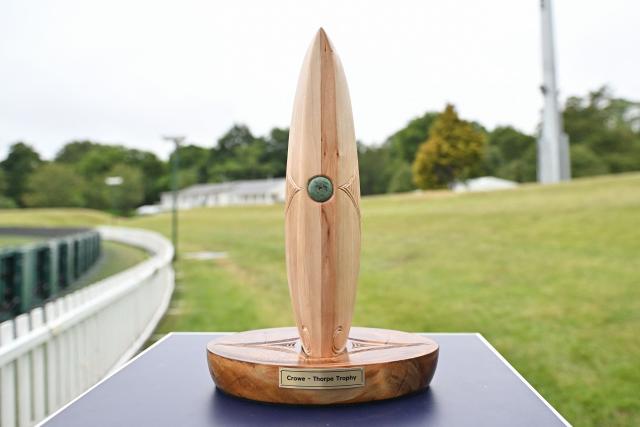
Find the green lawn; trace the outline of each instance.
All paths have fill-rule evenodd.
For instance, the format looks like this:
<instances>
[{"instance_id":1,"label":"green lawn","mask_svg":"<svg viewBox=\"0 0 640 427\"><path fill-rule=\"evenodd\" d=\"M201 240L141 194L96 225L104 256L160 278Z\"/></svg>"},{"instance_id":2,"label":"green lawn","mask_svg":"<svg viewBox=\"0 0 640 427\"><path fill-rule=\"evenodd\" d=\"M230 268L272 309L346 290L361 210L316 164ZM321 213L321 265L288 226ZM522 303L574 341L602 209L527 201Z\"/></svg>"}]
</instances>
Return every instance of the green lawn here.
<instances>
[{"instance_id":1,"label":"green lawn","mask_svg":"<svg viewBox=\"0 0 640 427\"><path fill-rule=\"evenodd\" d=\"M72 286L76 288L84 286L106 278L119 272L132 267L148 258L148 254L144 250L127 245L109 241L103 241L102 246L102 252L101 256L95 265Z\"/></svg>"},{"instance_id":2,"label":"green lawn","mask_svg":"<svg viewBox=\"0 0 640 427\"><path fill-rule=\"evenodd\" d=\"M459 195L443 192L364 198L362 205L363 222L362 261L355 320L356 325L394 328L415 331L479 331L572 423L589 426L640 425L640 173L576 181L569 184L542 187L531 185L513 191ZM293 324L284 265L283 206L200 209L181 213L180 251L227 251L229 259L216 261L180 260L177 265L179 281L170 313L160 325L159 333L175 330L237 330ZM8 212L0 214L0 223L80 223L87 225L110 221L108 216L87 211L63 211ZM149 228L169 235L169 215L121 220L119 224Z\"/></svg>"},{"instance_id":3,"label":"green lawn","mask_svg":"<svg viewBox=\"0 0 640 427\"><path fill-rule=\"evenodd\" d=\"M0 234L0 249L5 248L19 246L23 244L31 243L39 241L44 238L33 236L24 236L6 235Z\"/></svg>"}]
</instances>

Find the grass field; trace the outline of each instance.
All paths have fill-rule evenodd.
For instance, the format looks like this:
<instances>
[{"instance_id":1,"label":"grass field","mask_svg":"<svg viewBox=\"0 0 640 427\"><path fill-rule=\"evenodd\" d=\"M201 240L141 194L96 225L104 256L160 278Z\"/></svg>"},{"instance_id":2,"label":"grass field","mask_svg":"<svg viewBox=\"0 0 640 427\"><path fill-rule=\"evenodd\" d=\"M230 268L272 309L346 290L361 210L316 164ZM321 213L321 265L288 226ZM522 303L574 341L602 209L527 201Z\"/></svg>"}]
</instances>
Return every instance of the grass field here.
<instances>
[{"instance_id":1,"label":"grass field","mask_svg":"<svg viewBox=\"0 0 640 427\"><path fill-rule=\"evenodd\" d=\"M526 186L514 191L459 195L443 192L365 198L362 203L363 229L361 272L354 324L365 326L385 327L415 331L479 331L572 423L589 426L640 425L640 182L640 174L582 180L558 186ZM283 207L236 207L195 210L181 213L180 251L227 251L229 258L217 261L180 260L177 265L179 281L170 312L159 326L159 333L175 330L237 330L293 324L284 264ZM89 211L44 211L0 212L0 225L35 223L89 225L111 221L107 216ZM121 220L119 224L147 228L169 234L169 215Z\"/></svg>"},{"instance_id":2,"label":"grass field","mask_svg":"<svg viewBox=\"0 0 640 427\"><path fill-rule=\"evenodd\" d=\"M36 242L43 239L38 237L30 236L24 236L4 235L0 234L0 249L10 247L19 246L23 244Z\"/></svg>"},{"instance_id":3,"label":"grass field","mask_svg":"<svg viewBox=\"0 0 640 427\"><path fill-rule=\"evenodd\" d=\"M102 254L97 263L83 276L74 284L74 288L81 287L90 284L108 277L133 266L148 258L148 254L144 250L127 245L109 241L103 241L102 246Z\"/></svg>"}]
</instances>

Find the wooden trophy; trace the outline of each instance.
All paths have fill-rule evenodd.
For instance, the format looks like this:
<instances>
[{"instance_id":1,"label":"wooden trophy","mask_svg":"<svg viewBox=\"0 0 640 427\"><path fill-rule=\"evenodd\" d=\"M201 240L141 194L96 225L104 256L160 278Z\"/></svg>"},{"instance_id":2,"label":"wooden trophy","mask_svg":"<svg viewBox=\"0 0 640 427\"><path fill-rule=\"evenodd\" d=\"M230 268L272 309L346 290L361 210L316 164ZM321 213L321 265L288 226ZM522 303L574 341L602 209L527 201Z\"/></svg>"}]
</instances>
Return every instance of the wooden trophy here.
<instances>
[{"instance_id":1,"label":"wooden trophy","mask_svg":"<svg viewBox=\"0 0 640 427\"><path fill-rule=\"evenodd\" d=\"M210 372L217 387L229 394L262 402L297 404L322 404L353 403L393 398L427 388L437 365L438 344L420 335L389 330L351 327L359 268L360 244L360 196L357 152L349 93L342 65L325 32L320 28L306 55L298 83L290 132L287 165L285 214L286 258L289 288L297 327L256 330L225 336L208 344L208 361Z\"/></svg>"}]
</instances>

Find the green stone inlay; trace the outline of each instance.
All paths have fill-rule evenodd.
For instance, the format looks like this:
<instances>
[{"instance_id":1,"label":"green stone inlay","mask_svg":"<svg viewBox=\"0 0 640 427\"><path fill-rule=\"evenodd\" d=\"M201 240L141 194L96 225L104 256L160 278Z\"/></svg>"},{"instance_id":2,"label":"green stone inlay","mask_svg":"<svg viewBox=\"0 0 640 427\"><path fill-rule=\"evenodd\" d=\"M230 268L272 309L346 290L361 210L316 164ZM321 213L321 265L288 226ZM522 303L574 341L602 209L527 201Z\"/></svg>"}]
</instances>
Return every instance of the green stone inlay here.
<instances>
[{"instance_id":1,"label":"green stone inlay","mask_svg":"<svg viewBox=\"0 0 640 427\"><path fill-rule=\"evenodd\" d=\"M333 193L333 186L331 181L328 177L324 176L315 176L309 180L307 191L309 195L314 201L322 203L330 199Z\"/></svg>"}]
</instances>

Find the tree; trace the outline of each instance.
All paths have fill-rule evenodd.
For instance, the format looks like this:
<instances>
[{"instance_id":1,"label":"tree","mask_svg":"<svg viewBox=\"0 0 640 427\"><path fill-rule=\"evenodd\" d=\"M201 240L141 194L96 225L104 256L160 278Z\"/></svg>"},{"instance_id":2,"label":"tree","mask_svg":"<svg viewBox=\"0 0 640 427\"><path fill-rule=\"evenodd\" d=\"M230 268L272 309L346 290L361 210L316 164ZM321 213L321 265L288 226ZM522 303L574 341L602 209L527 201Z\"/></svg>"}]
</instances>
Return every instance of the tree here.
<instances>
[{"instance_id":1,"label":"tree","mask_svg":"<svg viewBox=\"0 0 640 427\"><path fill-rule=\"evenodd\" d=\"M161 191L168 189L160 179L166 175L168 170L167 164L159 159L154 153L134 149L130 149L126 151L125 164L140 171L142 180L144 197L142 203L147 204L152 204L158 200Z\"/></svg>"},{"instance_id":2,"label":"tree","mask_svg":"<svg viewBox=\"0 0 640 427\"><path fill-rule=\"evenodd\" d=\"M223 161L235 155L238 148L252 144L256 139L246 125L234 124L231 129L220 138L218 139L217 144L212 150L215 155L215 159Z\"/></svg>"},{"instance_id":3,"label":"tree","mask_svg":"<svg viewBox=\"0 0 640 427\"><path fill-rule=\"evenodd\" d=\"M271 177L273 176L273 170L270 164L264 162L263 160L265 149L265 144L263 140L257 139L250 143L235 147L232 155L215 162L208 170L209 175L212 180L218 182L234 180L257 179Z\"/></svg>"},{"instance_id":4,"label":"tree","mask_svg":"<svg viewBox=\"0 0 640 427\"><path fill-rule=\"evenodd\" d=\"M0 209L12 209L17 208L17 206L13 200L9 198L4 196L0 196Z\"/></svg>"},{"instance_id":5,"label":"tree","mask_svg":"<svg viewBox=\"0 0 640 427\"><path fill-rule=\"evenodd\" d=\"M94 190L106 173L116 164L125 164L140 170L142 174L145 203L152 203L158 200L160 192L168 188L168 179L163 179L167 171L166 163L157 158L155 154L145 151L125 147L121 145L104 144L86 140L82 141L73 141L65 145L57 154L55 160L56 162L70 165L91 184L91 194L86 194L86 199L90 207L97 208L107 208L102 194L96 194Z\"/></svg>"},{"instance_id":6,"label":"tree","mask_svg":"<svg viewBox=\"0 0 640 427\"><path fill-rule=\"evenodd\" d=\"M390 159L390 151L388 145L376 146L368 146L361 143L357 144L359 156L358 157L361 195L379 194L386 193L391 175L390 166L393 162Z\"/></svg>"},{"instance_id":7,"label":"tree","mask_svg":"<svg viewBox=\"0 0 640 427\"><path fill-rule=\"evenodd\" d=\"M73 141L66 144L57 152L54 161L61 163L73 164L81 161L83 157L91 151L99 147L101 145L88 140L84 140L82 141Z\"/></svg>"},{"instance_id":8,"label":"tree","mask_svg":"<svg viewBox=\"0 0 640 427\"><path fill-rule=\"evenodd\" d=\"M578 150L578 155L583 158L575 165L580 168L586 157L590 157L588 169L599 173L606 170L612 173L640 170L640 103L613 96L612 92L605 86L583 97L571 97L567 100L563 115L565 128L572 146L585 146L592 154L584 150ZM577 169L572 171L574 176L583 176L590 171ZM594 168L595 157L603 163L603 167Z\"/></svg>"},{"instance_id":9,"label":"tree","mask_svg":"<svg viewBox=\"0 0 640 427\"><path fill-rule=\"evenodd\" d=\"M6 180L6 189L5 194L19 206L25 206L22 199L27 186L27 179L32 172L40 165L41 161L39 154L30 146L21 142L11 145L7 158L0 164L0 168L3 170Z\"/></svg>"},{"instance_id":10,"label":"tree","mask_svg":"<svg viewBox=\"0 0 640 427\"><path fill-rule=\"evenodd\" d=\"M570 148L570 156L572 175L575 178L588 176L601 175L609 173L608 167L599 156L597 156L588 146L584 145L572 145Z\"/></svg>"},{"instance_id":11,"label":"tree","mask_svg":"<svg viewBox=\"0 0 640 427\"><path fill-rule=\"evenodd\" d=\"M6 197L5 193L7 188L7 184L4 172L0 167L0 209L9 209L17 207L12 198Z\"/></svg>"},{"instance_id":12,"label":"tree","mask_svg":"<svg viewBox=\"0 0 640 427\"><path fill-rule=\"evenodd\" d=\"M115 164L122 163L127 163L127 149L123 146L100 144L94 144L94 146L74 162L75 166L78 172L87 178L91 178L103 175L109 171Z\"/></svg>"},{"instance_id":13,"label":"tree","mask_svg":"<svg viewBox=\"0 0 640 427\"><path fill-rule=\"evenodd\" d=\"M7 183L5 174L3 169L0 168L0 196L4 196L7 189Z\"/></svg>"},{"instance_id":14,"label":"tree","mask_svg":"<svg viewBox=\"0 0 640 427\"><path fill-rule=\"evenodd\" d=\"M142 203L144 199L144 191L143 178L139 169L125 164L117 164L111 168L103 178L101 188L107 199L110 200L111 209L115 211L114 213L127 214ZM103 180L110 176L117 176L121 177L123 181L121 185L107 187Z\"/></svg>"},{"instance_id":15,"label":"tree","mask_svg":"<svg viewBox=\"0 0 640 427\"><path fill-rule=\"evenodd\" d=\"M388 193L406 192L414 190L415 186L413 182L413 178L411 165L404 162L397 162L395 170L389 182L387 190Z\"/></svg>"},{"instance_id":16,"label":"tree","mask_svg":"<svg viewBox=\"0 0 640 427\"><path fill-rule=\"evenodd\" d=\"M263 161L270 164L271 176L278 177L284 177L286 174L286 166L288 149L289 129L287 128L273 128L268 137L264 139L266 145L263 157Z\"/></svg>"},{"instance_id":17,"label":"tree","mask_svg":"<svg viewBox=\"0 0 640 427\"><path fill-rule=\"evenodd\" d=\"M274 129L268 138L255 137L245 125L236 124L224 135L218 140L218 144L210 150L209 154L207 171L208 181L219 182L231 180L254 179L265 178L284 175L286 166L286 141L288 141L288 130Z\"/></svg>"},{"instance_id":18,"label":"tree","mask_svg":"<svg viewBox=\"0 0 640 427\"><path fill-rule=\"evenodd\" d=\"M71 168L66 165L53 163L49 163L42 166L35 171L28 179L27 192L24 196L25 205L31 207L81 207L85 205L84 192L84 180L74 172Z\"/></svg>"},{"instance_id":19,"label":"tree","mask_svg":"<svg viewBox=\"0 0 640 427\"><path fill-rule=\"evenodd\" d=\"M178 161L179 165L178 178L178 188L183 188L200 183L206 183L208 180L207 161L209 154L209 149L196 145L189 144L189 145L180 146L178 150ZM165 166L165 172L156 182L157 188L165 190L171 188L171 174L172 174L175 151L171 152L168 162Z\"/></svg>"},{"instance_id":20,"label":"tree","mask_svg":"<svg viewBox=\"0 0 640 427\"><path fill-rule=\"evenodd\" d=\"M402 129L398 131L389 137L385 144L389 146L391 158L402 160L410 165L414 160L419 146L426 141L429 135L429 131L432 125L438 116L438 112L427 112L423 115L413 119Z\"/></svg>"},{"instance_id":21,"label":"tree","mask_svg":"<svg viewBox=\"0 0 640 427\"><path fill-rule=\"evenodd\" d=\"M503 127L496 127L493 131L488 134L486 151L485 152L485 173L491 175L506 179L522 182L536 181L537 149L536 141L534 137L523 133L510 126Z\"/></svg>"},{"instance_id":22,"label":"tree","mask_svg":"<svg viewBox=\"0 0 640 427\"><path fill-rule=\"evenodd\" d=\"M179 181L178 186L181 188L198 183L202 183L207 182L207 160L209 149L196 145L189 145L179 146L178 152L179 168ZM175 152L172 152L169 158L168 165L168 172L171 173L172 164L174 160ZM167 179L167 188L169 181L169 175L165 175Z\"/></svg>"},{"instance_id":23,"label":"tree","mask_svg":"<svg viewBox=\"0 0 640 427\"><path fill-rule=\"evenodd\" d=\"M475 124L460 119L452 105L447 105L443 113L441 113L433 124L429 133L429 139L419 147L413 166L413 176L416 186L423 189L432 188L443 188L457 180L462 180L472 177L479 169L484 151L485 136Z\"/></svg>"},{"instance_id":24,"label":"tree","mask_svg":"<svg viewBox=\"0 0 640 427\"><path fill-rule=\"evenodd\" d=\"M206 160L208 149L197 145L190 144L188 145L183 145L178 148L179 162L180 167L187 169L197 168L204 164ZM169 164L172 164L175 154L173 150L169 158Z\"/></svg>"}]
</instances>

